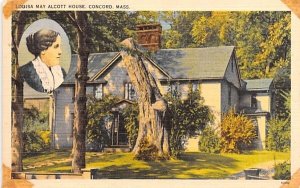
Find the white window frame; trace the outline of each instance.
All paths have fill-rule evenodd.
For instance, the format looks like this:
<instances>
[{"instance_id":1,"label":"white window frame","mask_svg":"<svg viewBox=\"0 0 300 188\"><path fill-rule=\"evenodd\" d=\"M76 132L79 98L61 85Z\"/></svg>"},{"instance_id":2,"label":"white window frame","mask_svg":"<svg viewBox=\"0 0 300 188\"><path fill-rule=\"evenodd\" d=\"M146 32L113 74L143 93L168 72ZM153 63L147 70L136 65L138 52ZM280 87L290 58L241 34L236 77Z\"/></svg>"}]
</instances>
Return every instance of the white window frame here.
<instances>
[{"instance_id":1,"label":"white window frame","mask_svg":"<svg viewBox=\"0 0 300 188\"><path fill-rule=\"evenodd\" d=\"M132 100L134 100L136 96L136 93L132 84L133 83L128 82L126 84L125 82L124 89L125 87L125 91L124 95L125 99Z\"/></svg>"}]
</instances>

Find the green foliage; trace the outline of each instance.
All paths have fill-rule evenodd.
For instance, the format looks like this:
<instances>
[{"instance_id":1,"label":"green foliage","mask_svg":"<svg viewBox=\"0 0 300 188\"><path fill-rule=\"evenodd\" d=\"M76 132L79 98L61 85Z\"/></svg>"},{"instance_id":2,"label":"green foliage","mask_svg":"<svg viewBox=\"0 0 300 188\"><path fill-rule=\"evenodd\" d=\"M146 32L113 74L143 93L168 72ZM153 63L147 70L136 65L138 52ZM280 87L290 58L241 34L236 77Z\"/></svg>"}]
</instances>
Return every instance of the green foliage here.
<instances>
[{"instance_id":1,"label":"green foliage","mask_svg":"<svg viewBox=\"0 0 300 188\"><path fill-rule=\"evenodd\" d=\"M233 110L230 110L223 118L221 124L220 129L221 127L221 152L230 153L240 153L251 145L256 136L254 126L252 121L243 115L239 114L236 115Z\"/></svg>"},{"instance_id":2,"label":"green foliage","mask_svg":"<svg viewBox=\"0 0 300 188\"><path fill-rule=\"evenodd\" d=\"M138 130L139 126L138 117L139 111L137 103L130 105L123 109L122 115L124 118L124 123L126 131L127 131L129 144L131 148L135 146L136 141L138 134Z\"/></svg>"},{"instance_id":3,"label":"green foliage","mask_svg":"<svg viewBox=\"0 0 300 188\"><path fill-rule=\"evenodd\" d=\"M153 161L159 159L160 159L160 157L158 151L159 151L157 147L149 142L147 139L148 138L143 138L139 144L139 147L140 149L135 156L134 159L146 161Z\"/></svg>"},{"instance_id":4,"label":"green foliage","mask_svg":"<svg viewBox=\"0 0 300 188\"><path fill-rule=\"evenodd\" d=\"M210 122L212 121L213 117L211 113L209 108L202 103L204 103L203 99L200 95L199 90L193 92L190 87L190 92L185 100L180 100L181 94L176 91L169 91L165 98L169 104L169 111L167 115L167 118L170 129L170 147L172 156L177 156L184 150L184 146L186 141L189 137L197 136L202 129Z\"/></svg>"},{"instance_id":5,"label":"green foliage","mask_svg":"<svg viewBox=\"0 0 300 188\"><path fill-rule=\"evenodd\" d=\"M163 33L163 44L164 46L162 47L169 48L179 48L181 46L180 42L182 38L182 33L181 35L178 31L174 30L164 30Z\"/></svg>"},{"instance_id":6,"label":"green foliage","mask_svg":"<svg viewBox=\"0 0 300 188\"><path fill-rule=\"evenodd\" d=\"M50 149L50 136L51 136L48 123L48 113L46 112L40 112L37 108L32 106L31 108L24 108L24 116L23 137L23 152L27 155L31 155Z\"/></svg>"},{"instance_id":7,"label":"green foliage","mask_svg":"<svg viewBox=\"0 0 300 188\"><path fill-rule=\"evenodd\" d=\"M289 162L285 161L285 162L277 164L276 166L275 164L275 173L273 177L273 179L278 180L290 180L291 178L291 164Z\"/></svg>"},{"instance_id":8,"label":"green foliage","mask_svg":"<svg viewBox=\"0 0 300 188\"><path fill-rule=\"evenodd\" d=\"M267 146L268 150L283 151L288 151L290 150L291 134L291 126L290 119L283 120L276 118L274 118L269 121L268 131L267 142Z\"/></svg>"},{"instance_id":9,"label":"green foliage","mask_svg":"<svg viewBox=\"0 0 300 188\"><path fill-rule=\"evenodd\" d=\"M127 12L123 11L91 11L87 12L89 24L93 26L88 31L88 39L89 47L91 52L100 52L117 51L119 42L129 37L136 37L135 26L138 24L160 22L170 26L163 31L163 35L162 48L169 48L206 47L212 46L227 45L235 46L237 58L241 72L243 78L258 78L273 77L282 69L290 65L291 16L290 12L274 11L264 12L260 11L242 12L237 11L233 12L228 11L224 12L217 11L213 12L185 11L161 11L157 12L151 11L131 11ZM26 14L26 27L34 21L41 18L49 18L58 22L64 29L69 37L71 46L73 53L77 49L76 32L75 28L69 15L73 16L73 12L65 11L64 12L58 11L43 12L39 11L28 11ZM12 22L14 30L16 23L16 13L14 13Z\"/></svg>"},{"instance_id":10,"label":"green foliage","mask_svg":"<svg viewBox=\"0 0 300 188\"><path fill-rule=\"evenodd\" d=\"M163 31L163 36L162 47L165 48L178 48L195 47L196 45L193 39L191 32L195 20L202 16L206 16L210 15L210 12L206 12L186 11L168 11L166 12L160 12L162 20L170 25L171 28Z\"/></svg>"},{"instance_id":11,"label":"green foliage","mask_svg":"<svg viewBox=\"0 0 300 188\"><path fill-rule=\"evenodd\" d=\"M272 77L284 66L290 64L290 42L291 36L290 32L291 28L291 15L287 12L254 12L211 12L211 14L201 16L193 22L193 27L191 31L194 41L199 46L208 46L231 45L236 46L236 53L243 78L259 78Z\"/></svg>"},{"instance_id":12,"label":"green foliage","mask_svg":"<svg viewBox=\"0 0 300 188\"><path fill-rule=\"evenodd\" d=\"M214 153L219 153L221 149L220 140L220 138L218 134L217 130L214 129L210 126L206 126L201 133L199 137L199 149L201 152Z\"/></svg>"},{"instance_id":13,"label":"green foliage","mask_svg":"<svg viewBox=\"0 0 300 188\"><path fill-rule=\"evenodd\" d=\"M118 100L118 98L111 96L106 96L101 100L89 96L88 98L87 105L88 121L86 129L86 134L87 138L86 139L87 149L90 150L98 151L102 150L104 146L109 144L110 136L110 132L106 129L105 124L107 122L111 120L113 116L111 110Z\"/></svg>"}]
</instances>

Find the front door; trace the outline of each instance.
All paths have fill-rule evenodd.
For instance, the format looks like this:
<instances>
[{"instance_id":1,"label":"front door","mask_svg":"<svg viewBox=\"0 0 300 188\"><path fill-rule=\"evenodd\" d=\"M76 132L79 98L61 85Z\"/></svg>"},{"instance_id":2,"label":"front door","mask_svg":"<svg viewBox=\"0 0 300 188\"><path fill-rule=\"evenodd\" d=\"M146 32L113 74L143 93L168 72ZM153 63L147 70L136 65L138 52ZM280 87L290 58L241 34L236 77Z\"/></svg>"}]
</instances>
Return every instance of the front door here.
<instances>
[{"instance_id":1,"label":"front door","mask_svg":"<svg viewBox=\"0 0 300 188\"><path fill-rule=\"evenodd\" d=\"M128 145L127 131L126 131L124 123L124 119L120 113L116 112L114 115L114 120L112 126L111 134L112 142L111 142L113 146L124 145Z\"/></svg>"}]
</instances>

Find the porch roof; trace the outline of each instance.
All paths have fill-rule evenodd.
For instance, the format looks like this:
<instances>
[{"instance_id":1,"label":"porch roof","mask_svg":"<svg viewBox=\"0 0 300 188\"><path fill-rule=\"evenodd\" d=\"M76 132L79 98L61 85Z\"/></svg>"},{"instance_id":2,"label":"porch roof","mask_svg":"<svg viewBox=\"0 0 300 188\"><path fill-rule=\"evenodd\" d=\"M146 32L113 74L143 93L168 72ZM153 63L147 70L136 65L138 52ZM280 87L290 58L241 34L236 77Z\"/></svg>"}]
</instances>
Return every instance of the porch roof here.
<instances>
[{"instance_id":1,"label":"porch roof","mask_svg":"<svg viewBox=\"0 0 300 188\"><path fill-rule=\"evenodd\" d=\"M259 79L247 80L243 80L247 83L246 86L246 90L249 91L263 91L270 90L270 89L273 79L269 79L269 78L267 79Z\"/></svg>"}]
</instances>

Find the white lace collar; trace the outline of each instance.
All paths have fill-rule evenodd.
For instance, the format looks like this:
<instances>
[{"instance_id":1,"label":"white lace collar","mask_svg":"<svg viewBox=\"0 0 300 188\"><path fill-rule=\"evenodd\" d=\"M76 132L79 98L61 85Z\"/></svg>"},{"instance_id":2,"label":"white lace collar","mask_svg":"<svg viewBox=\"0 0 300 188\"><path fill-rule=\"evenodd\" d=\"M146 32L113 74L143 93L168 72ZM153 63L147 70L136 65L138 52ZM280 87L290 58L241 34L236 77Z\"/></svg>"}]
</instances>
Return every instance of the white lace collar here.
<instances>
[{"instance_id":1,"label":"white lace collar","mask_svg":"<svg viewBox=\"0 0 300 188\"><path fill-rule=\"evenodd\" d=\"M50 68L44 63L42 61L40 58L41 57L38 57L32 61L34 67L42 83L43 89L44 87L45 92L49 93L51 92L58 87L59 87L64 80L62 70L60 65L53 66Z\"/></svg>"}]
</instances>

